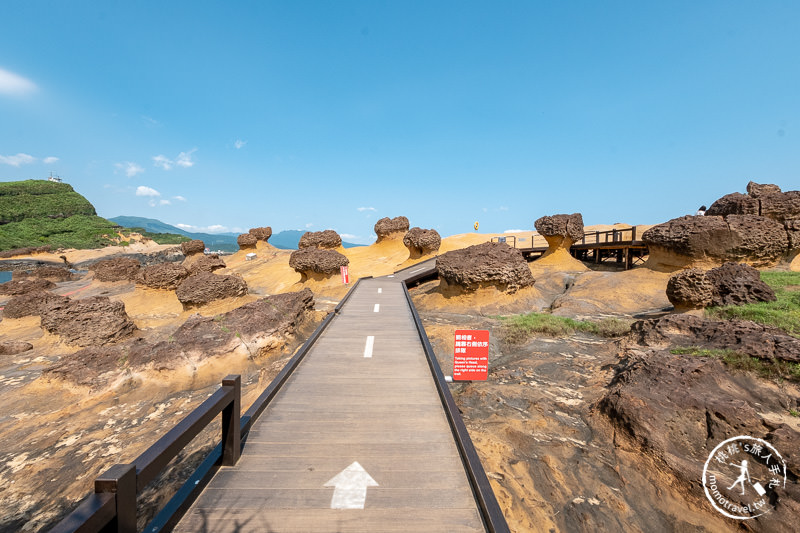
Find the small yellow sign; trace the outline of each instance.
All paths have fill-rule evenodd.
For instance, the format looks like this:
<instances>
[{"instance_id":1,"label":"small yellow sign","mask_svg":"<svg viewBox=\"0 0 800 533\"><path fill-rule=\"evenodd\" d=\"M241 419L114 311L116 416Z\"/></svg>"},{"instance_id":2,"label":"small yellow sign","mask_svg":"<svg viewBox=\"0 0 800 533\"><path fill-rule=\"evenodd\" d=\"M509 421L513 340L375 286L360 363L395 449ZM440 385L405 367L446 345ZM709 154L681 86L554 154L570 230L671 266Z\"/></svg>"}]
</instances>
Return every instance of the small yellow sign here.
<instances>
[{"instance_id":1,"label":"small yellow sign","mask_svg":"<svg viewBox=\"0 0 800 533\"><path fill-rule=\"evenodd\" d=\"M477 220L474 224L474 229L477 231L479 227L479 223Z\"/></svg>"}]
</instances>

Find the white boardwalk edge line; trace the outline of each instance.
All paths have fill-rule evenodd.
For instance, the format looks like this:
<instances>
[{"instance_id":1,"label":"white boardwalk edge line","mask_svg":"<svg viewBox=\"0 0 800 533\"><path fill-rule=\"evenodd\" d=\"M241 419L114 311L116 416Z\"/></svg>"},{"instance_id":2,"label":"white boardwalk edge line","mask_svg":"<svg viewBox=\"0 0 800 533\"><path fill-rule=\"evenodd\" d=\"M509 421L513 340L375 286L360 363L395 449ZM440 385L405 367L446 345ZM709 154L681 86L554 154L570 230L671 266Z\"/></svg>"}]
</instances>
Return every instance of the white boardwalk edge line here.
<instances>
[{"instance_id":1,"label":"white boardwalk edge line","mask_svg":"<svg viewBox=\"0 0 800 533\"><path fill-rule=\"evenodd\" d=\"M366 341L364 352L364 357L367 358L371 358L373 353L374 341L375 337L373 336L367 336Z\"/></svg>"},{"instance_id":2,"label":"white boardwalk edge line","mask_svg":"<svg viewBox=\"0 0 800 533\"><path fill-rule=\"evenodd\" d=\"M424 268L420 268L409 272L409 274L411 274L424 270Z\"/></svg>"},{"instance_id":3,"label":"white boardwalk edge line","mask_svg":"<svg viewBox=\"0 0 800 533\"><path fill-rule=\"evenodd\" d=\"M374 312L377 313L378 313L380 308L380 304L375 304L374 307Z\"/></svg>"},{"instance_id":4,"label":"white boardwalk edge line","mask_svg":"<svg viewBox=\"0 0 800 533\"><path fill-rule=\"evenodd\" d=\"M365 471L357 461L353 463L326 483L323 485L326 487L335 487L331 502L331 509L363 509L365 505L367 489L369 486L378 487L378 483Z\"/></svg>"}]
</instances>

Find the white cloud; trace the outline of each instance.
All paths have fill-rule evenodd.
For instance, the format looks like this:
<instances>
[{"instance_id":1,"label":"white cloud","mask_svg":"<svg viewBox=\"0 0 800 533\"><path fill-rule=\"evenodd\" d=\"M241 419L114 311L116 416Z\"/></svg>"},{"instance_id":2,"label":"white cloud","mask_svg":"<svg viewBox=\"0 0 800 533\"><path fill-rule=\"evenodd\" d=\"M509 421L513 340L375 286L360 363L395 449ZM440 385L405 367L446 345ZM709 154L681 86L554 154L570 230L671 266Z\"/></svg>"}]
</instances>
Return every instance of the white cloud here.
<instances>
[{"instance_id":1,"label":"white cloud","mask_svg":"<svg viewBox=\"0 0 800 533\"><path fill-rule=\"evenodd\" d=\"M244 141L240 139L237 139L234 143L234 145L236 149L240 149L246 145L248 141Z\"/></svg>"},{"instance_id":2,"label":"white cloud","mask_svg":"<svg viewBox=\"0 0 800 533\"><path fill-rule=\"evenodd\" d=\"M171 205L171 203L169 200L165 199L161 199L160 201L159 199L159 205Z\"/></svg>"},{"instance_id":3,"label":"white cloud","mask_svg":"<svg viewBox=\"0 0 800 533\"><path fill-rule=\"evenodd\" d=\"M157 120L151 117L144 115L141 116L141 117L143 121L147 124L151 126L161 126L161 123Z\"/></svg>"},{"instance_id":4,"label":"white cloud","mask_svg":"<svg viewBox=\"0 0 800 533\"><path fill-rule=\"evenodd\" d=\"M359 207L358 206L357 211L361 212L368 211L373 211L373 212L377 211L377 209L373 207Z\"/></svg>"},{"instance_id":5,"label":"white cloud","mask_svg":"<svg viewBox=\"0 0 800 533\"><path fill-rule=\"evenodd\" d=\"M16 167L18 167L24 164L30 164L36 162L36 158L30 155L22 153L18 153L18 154L10 156L0 156L0 163L7 164Z\"/></svg>"},{"instance_id":6,"label":"white cloud","mask_svg":"<svg viewBox=\"0 0 800 533\"><path fill-rule=\"evenodd\" d=\"M184 197L179 195L178 196L174 196L173 199L179 201L185 202L188 200Z\"/></svg>"},{"instance_id":7,"label":"white cloud","mask_svg":"<svg viewBox=\"0 0 800 533\"><path fill-rule=\"evenodd\" d=\"M0 94L5 94L15 96L28 94L36 91L38 88L33 82L23 77L11 72L0 68Z\"/></svg>"},{"instance_id":8,"label":"white cloud","mask_svg":"<svg viewBox=\"0 0 800 533\"><path fill-rule=\"evenodd\" d=\"M59 161L59 159L58 157L50 156L43 159L43 163L48 164L53 164Z\"/></svg>"},{"instance_id":9,"label":"white cloud","mask_svg":"<svg viewBox=\"0 0 800 533\"><path fill-rule=\"evenodd\" d=\"M165 170L170 170L175 166L186 168L190 168L196 164L192 159L192 154L198 150L194 148L186 152L180 152L175 160L168 158L162 154L153 157L154 165Z\"/></svg>"},{"instance_id":10,"label":"white cloud","mask_svg":"<svg viewBox=\"0 0 800 533\"><path fill-rule=\"evenodd\" d=\"M179 153L178 157L175 162L176 165L186 168L192 167L196 163L192 159L192 155L197 149L195 148L187 152L183 152Z\"/></svg>"},{"instance_id":11,"label":"white cloud","mask_svg":"<svg viewBox=\"0 0 800 533\"><path fill-rule=\"evenodd\" d=\"M509 209L509 208L505 206L503 206L499 207L499 210L502 211L508 211Z\"/></svg>"},{"instance_id":12,"label":"white cloud","mask_svg":"<svg viewBox=\"0 0 800 533\"><path fill-rule=\"evenodd\" d=\"M309 223L305 224L306 229L307 228L309 228L313 227L314 224L312 223Z\"/></svg>"},{"instance_id":13,"label":"white cloud","mask_svg":"<svg viewBox=\"0 0 800 533\"><path fill-rule=\"evenodd\" d=\"M118 170L123 171L128 178L133 177L140 173L145 172L145 169L135 163L131 162L125 162L121 163L116 163L115 166Z\"/></svg>"},{"instance_id":14,"label":"white cloud","mask_svg":"<svg viewBox=\"0 0 800 533\"><path fill-rule=\"evenodd\" d=\"M507 229L509 230L504 230L503 234L504 233L519 233L529 231L531 230L515 229Z\"/></svg>"},{"instance_id":15,"label":"white cloud","mask_svg":"<svg viewBox=\"0 0 800 533\"><path fill-rule=\"evenodd\" d=\"M136 196L143 196L158 197L162 195L156 190L146 186L139 186L136 190Z\"/></svg>"},{"instance_id":16,"label":"white cloud","mask_svg":"<svg viewBox=\"0 0 800 533\"><path fill-rule=\"evenodd\" d=\"M173 166L173 161L169 159L162 155L157 155L152 158L156 167L159 167L165 170L171 170Z\"/></svg>"},{"instance_id":17,"label":"white cloud","mask_svg":"<svg viewBox=\"0 0 800 533\"><path fill-rule=\"evenodd\" d=\"M342 237L340 238L354 240L361 238L356 235L346 233L343 233L339 235Z\"/></svg>"},{"instance_id":18,"label":"white cloud","mask_svg":"<svg viewBox=\"0 0 800 533\"><path fill-rule=\"evenodd\" d=\"M194 231L195 227L191 225L180 223L179 223L175 226L186 231Z\"/></svg>"},{"instance_id":19,"label":"white cloud","mask_svg":"<svg viewBox=\"0 0 800 533\"><path fill-rule=\"evenodd\" d=\"M241 228L236 227L232 228L218 224L213 224L205 227L179 223L180 224L175 224L175 226L186 231L197 233L213 233L242 232Z\"/></svg>"}]
</instances>

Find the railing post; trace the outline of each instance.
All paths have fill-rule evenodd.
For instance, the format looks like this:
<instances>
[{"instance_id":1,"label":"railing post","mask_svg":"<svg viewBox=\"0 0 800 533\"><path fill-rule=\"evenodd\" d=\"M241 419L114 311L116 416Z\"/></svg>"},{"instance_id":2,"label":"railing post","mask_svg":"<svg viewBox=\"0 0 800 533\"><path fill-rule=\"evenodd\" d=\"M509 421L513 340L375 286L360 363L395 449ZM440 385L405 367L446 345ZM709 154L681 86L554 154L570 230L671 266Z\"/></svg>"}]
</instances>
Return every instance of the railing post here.
<instances>
[{"instance_id":1,"label":"railing post","mask_svg":"<svg viewBox=\"0 0 800 533\"><path fill-rule=\"evenodd\" d=\"M632 229L632 235L631 242L636 241L636 226L633 226Z\"/></svg>"},{"instance_id":2,"label":"railing post","mask_svg":"<svg viewBox=\"0 0 800 533\"><path fill-rule=\"evenodd\" d=\"M116 533L137 533L136 515L137 507L136 496L137 483L136 468L134 464L118 464L111 467L95 480L95 493L115 493L116 511L116 518L107 526L106 530Z\"/></svg>"},{"instance_id":3,"label":"railing post","mask_svg":"<svg viewBox=\"0 0 800 533\"><path fill-rule=\"evenodd\" d=\"M240 412L241 390L241 375L230 375L225 377L222 382L222 386L232 386L234 389L234 401L222 410L222 437L223 449L222 466L234 466L237 462L241 454Z\"/></svg>"}]
</instances>

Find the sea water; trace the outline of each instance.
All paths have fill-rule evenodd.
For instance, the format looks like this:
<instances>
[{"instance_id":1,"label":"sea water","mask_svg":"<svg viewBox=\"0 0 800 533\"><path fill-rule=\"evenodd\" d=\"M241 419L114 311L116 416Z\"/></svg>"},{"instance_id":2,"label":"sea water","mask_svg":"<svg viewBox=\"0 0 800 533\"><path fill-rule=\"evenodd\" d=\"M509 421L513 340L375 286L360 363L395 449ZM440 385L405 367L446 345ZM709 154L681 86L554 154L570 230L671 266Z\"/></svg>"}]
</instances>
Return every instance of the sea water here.
<instances>
[{"instance_id":1,"label":"sea water","mask_svg":"<svg viewBox=\"0 0 800 533\"><path fill-rule=\"evenodd\" d=\"M0 271L0 283L3 283L11 280L12 278L12 272L10 271Z\"/></svg>"}]
</instances>

